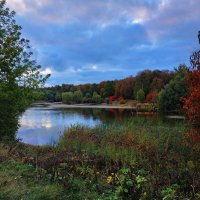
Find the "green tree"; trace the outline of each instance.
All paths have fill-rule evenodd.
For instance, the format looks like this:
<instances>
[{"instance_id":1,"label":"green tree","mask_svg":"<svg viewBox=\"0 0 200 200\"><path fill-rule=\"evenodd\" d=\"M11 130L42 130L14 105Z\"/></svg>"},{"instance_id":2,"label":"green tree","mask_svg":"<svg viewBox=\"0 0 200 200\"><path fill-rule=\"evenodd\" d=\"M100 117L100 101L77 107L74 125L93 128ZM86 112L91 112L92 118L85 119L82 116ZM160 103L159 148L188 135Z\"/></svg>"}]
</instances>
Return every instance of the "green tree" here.
<instances>
[{"instance_id":1,"label":"green tree","mask_svg":"<svg viewBox=\"0 0 200 200\"><path fill-rule=\"evenodd\" d=\"M165 89L162 90L159 95L158 107L161 112L171 111L175 110L179 110L183 107L183 103L181 99L179 98L184 97L188 96L187 95L187 89L186 78L188 74L188 70L186 66L184 65L180 65L175 71L176 73L173 79L166 85Z\"/></svg>"},{"instance_id":2,"label":"green tree","mask_svg":"<svg viewBox=\"0 0 200 200\"><path fill-rule=\"evenodd\" d=\"M104 88L104 92L103 97L113 96L114 94L115 85L115 81L107 81Z\"/></svg>"},{"instance_id":3,"label":"green tree","mask_svg":"<svg viewBox=\"0 0 200 200\"><path fill-rule=\"evenodd\" d=\"M60 92L56 92L55 99L56 102L60 102L62 100L62 96Z\"/></svg>"},{"instance_id":4,"label":"green tree","mask_svg":"<svg viewBox=\"0 0 200 200\"><path fill-rule=\"evenodd\" d=\"M140 89L137 93L136 96L136 100L140 102L143 102L145 99L145 94L143 90L144 89Z\"/></svg>"},{"instance_id":5,"label":"green tree","mask_svg":"<svg viewBox=\"0 0 200 200\"><path fill-rule=\"evenodd\" d=\"M79 90L77 91L75 91L73 97L74 101L77 103L81 103L83 99L83 95L81 91Z\"/></svg>"},{"instance_id":6,"label":"green tree","mask_svg":"<svg viewBox=\"0 0 200 200\"><path fill-rule=\"evenodd\" d=\"M32 53L29 45L29 41L21 37L21 26L17 25L15 19L15 12L8 9L10 8L6 8L6 2L3 0L0 3L0 140L5 136L12 138L15 138L15 134L19 126L18 119L19 115L26 109L30 102L33 98L34 90L39 87L43 84L47 77L42 77L39 70L40 66L36 64L36 61L32 60L31 57Z\"/></svg>"},{"instance_id":7,"label":"green tree","mask_svg":"<svg viewBox=\"0 0 200 200\"><path fill-rule=\"evenodd\" d=\"M47 100L49 102L54 102L55 100L55 92L51 90L47 89L49 90L45 90L45 100Z\"/></svg>"},{"instance_id":8,"label":"green tree","mask_svg":"<svg viewBox=\"0 0 200 200\"><path fill-rule=\"evenodd\" d=\"M137 96L138 91L142 88L144 92L145 96L146 95L150 92L150 88L152 76L153 75L152 71L148 70L145 70L141 72L136 76L136 80L135 84L134 89L135 96Z\"/></svg>"},{"instance_id":9,"label":"green tree","mask_svg":"<svg viewBox=\"0 0 200 200\"><path fill-rule=\"evenodd\" d=\"M85 96L87 98L91 98L91 94L90 93L86 93Z\"/></svg>"},{"instance_id":10,"label":"green tree","mask_svg":"<svg viewBox=\"0 0 200 200\"><path fill-rule=\"evenodd\" d=\"M39 91L35 91L33 98L33 101L42 101L46 100L46 96L45 92L44 92L40 90Z\"/></svg>"},{"instance_id":11,"label":"green tree","mask_svg":"<svg viewBox=\"0 0 200 200\"><path fill-rule=\"evenodd\" d=\"M101 103L101 99L102 100L100 95L96 92L94 92L92 98L93 102L97 103Z\"/></svg>"},{"instance_id":12,"label":"green tree","mask_svg":"<svg viewBox=\"0 0 200 200\"><path fill-rule=\"evenodd\" d=\"M68 103L68 104L72 103L74 96L72 92L65 92L63 93L62 94L62 102L64 103Z\"/></svg>"}]
</instances>

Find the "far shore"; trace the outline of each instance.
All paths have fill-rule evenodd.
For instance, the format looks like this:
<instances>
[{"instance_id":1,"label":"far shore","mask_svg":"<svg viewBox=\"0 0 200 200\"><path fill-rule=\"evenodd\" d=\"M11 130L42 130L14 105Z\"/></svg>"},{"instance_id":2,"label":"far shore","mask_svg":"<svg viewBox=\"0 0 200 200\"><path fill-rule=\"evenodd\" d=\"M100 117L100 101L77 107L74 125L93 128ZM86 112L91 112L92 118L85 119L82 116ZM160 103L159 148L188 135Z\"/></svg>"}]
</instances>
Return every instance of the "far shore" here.
<instances>
[{"instance_id":1,"label":"far shore","mask_svg":"<svg viewBox=\"0 0 200 200\"><path fill-rule=\"evenodd\" d=\"M100 108L107 109L131 109L136 110L136 107L129 106L125 105L121 106L119 105L103 104L66 104L59 102L50 103L48 102L39 102L31 104L34 105L45 105L53 109L56 108L97 108L102 109Z\"/></svg>"},{"instance_id":2,"label":"far shore","mask_svg":"<svg viewBox=\"0 0 200 200\"><path fill-rule=\"evenodd\" d=\"M131 106L125 105L119 106L121 105L104 104L106 103L100 104L65 104L61 102L35 102L37 103L33 103L32 106L38 106L43 105L41 106L46 106L51 109L68 108L88 108L105 109L119 109L128 110L132 110L139 114L145 114L143 113L149 114L147 113L154 114L156 113L151 111L151 112L143 110L143 111L139 109L138 111L136 107L137 106ZM168 118L175 119L184 119L186 118L182 115L180 115L169 113L165 116Z\"/></svg>"}]
</instances>

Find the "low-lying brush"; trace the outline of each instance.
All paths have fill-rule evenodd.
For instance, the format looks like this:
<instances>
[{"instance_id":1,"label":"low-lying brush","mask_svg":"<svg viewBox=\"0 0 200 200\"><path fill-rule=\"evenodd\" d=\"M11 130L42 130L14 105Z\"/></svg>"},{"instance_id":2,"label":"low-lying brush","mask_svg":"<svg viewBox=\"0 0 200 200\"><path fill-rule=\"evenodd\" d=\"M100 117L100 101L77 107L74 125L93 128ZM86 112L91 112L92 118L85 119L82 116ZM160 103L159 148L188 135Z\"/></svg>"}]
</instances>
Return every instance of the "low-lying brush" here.
<instances>
[{"instance_id":1,"label":"low-lying brush","mask_svg":"<svg viewBox=\"0 0 200 200\"><path fill-rule=\"evenodd\" d=\"M44 181L52 187L55 187L53 195L58 199L90 199L155 199L199 199L200 193L200 173L198 167L200 162L199 153L188 147L185 142L185 133L187 128L184 122L170 124L151 120L143 120L135 118L124 124L114 124L109 126L103 125L92 128L83 126L73 126L66 131L56 146L50 146L36 147L19 143L12 145L7 145L1 146L0 157L2 162L1 167L6 167L10 165L9 160L13 160L26 166L31 164L33 172L36 173L34 177L28 174L24 175L34 180L33 184L40 186ZM5 195L5 189L8 183L3 176L1 183ZM57 197L58 191L64 194ZM23 198L23 192L18 195ZM11 175L6 171L8 177Z\"/></svg>"}]
</instances>

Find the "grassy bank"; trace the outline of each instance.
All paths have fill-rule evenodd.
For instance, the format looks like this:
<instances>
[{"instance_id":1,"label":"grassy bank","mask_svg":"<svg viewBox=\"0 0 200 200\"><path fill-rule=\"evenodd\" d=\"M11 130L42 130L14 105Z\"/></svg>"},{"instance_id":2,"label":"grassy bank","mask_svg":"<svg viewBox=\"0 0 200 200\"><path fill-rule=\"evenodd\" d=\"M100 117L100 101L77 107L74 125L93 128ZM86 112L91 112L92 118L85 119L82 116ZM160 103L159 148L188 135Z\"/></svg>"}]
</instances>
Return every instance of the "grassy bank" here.
<instances>
[{"instance_id":1,"label":"grassy bank","mask_svg":"<svg viewBox=\"0 0 200 200\"><path fill-rule=\"evenodd\" d=\"M200 164L199 148L193 148L188 144L188 140L185 134L187 128L183 121L171 123L168 123L156 120L147 120L139 118L135 118L122 125L116 124L109 126L97 126L93 128L79 126L75 126L68 129L60 140L59 145L52 147L48 146L36 147L19 143L8 144L4 142L1 146L0 156L1 162L0 166L1 170L0 183L2 189L1 198L11 199L15 193L14 199L122 199L190 199L200 199L200 181L199 162ZM25 189L22 191L18 186Z\"/></svg>"}]
</instances>

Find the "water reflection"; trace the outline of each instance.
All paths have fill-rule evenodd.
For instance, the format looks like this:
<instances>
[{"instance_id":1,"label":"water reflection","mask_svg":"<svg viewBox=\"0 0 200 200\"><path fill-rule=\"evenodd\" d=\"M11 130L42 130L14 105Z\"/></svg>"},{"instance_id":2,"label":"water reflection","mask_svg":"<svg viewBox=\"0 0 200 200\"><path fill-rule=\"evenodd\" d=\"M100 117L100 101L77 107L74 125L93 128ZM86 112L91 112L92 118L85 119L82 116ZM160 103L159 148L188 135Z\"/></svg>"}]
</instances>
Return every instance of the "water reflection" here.
<instances>
[{"instance_id":1,"label":"water reflection","mask_svg":"<svg viewBox=\"0 0 200 200\"><path fill-rule=\"evenodd\" d=\"M73 125L80 124L88 126L94 126L100 124L109 124L115 122L119 124L124 122L128 120L137 115L133 110L119 109L101 109L79 108L65 108L53 109L50 107L41 106L39 107L33 107L28 109L23 115L20 119L21 126L17 133L17 138L19 138L25 143L36 145L55 144L59 139L60 135L62 135L65 129ZM158 116L156 114L154 117L150 116L152 120L157 120ZM174 118L171 122L175 122Z\"/></svg>"},{"instance_id":2,"label":"water reflection","mask_svg":"<svg viewBox=\"0 0 200 200\"><path fill-rule=\"evenodd\" d=\"M66 128L72 125L79 124L87 125L88 126L94 126L101 123L101 120L95 117L90 114L81 114L81 112L75 109L74 111L70 109L70 110L66 109L62 110L41 108L36 107L32 107L26 111L20 119L20 122L21 126L18 131L17 136L17 138L19 138L24 142L29 144L38 145L53 144L57 142L60 136Z\"/></svg>"}]
</instances>

